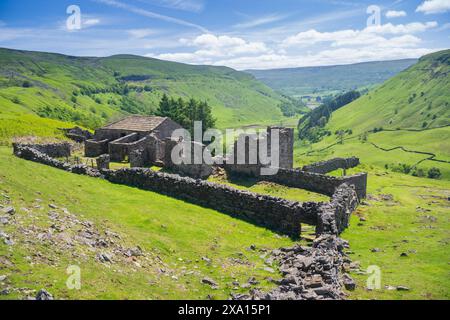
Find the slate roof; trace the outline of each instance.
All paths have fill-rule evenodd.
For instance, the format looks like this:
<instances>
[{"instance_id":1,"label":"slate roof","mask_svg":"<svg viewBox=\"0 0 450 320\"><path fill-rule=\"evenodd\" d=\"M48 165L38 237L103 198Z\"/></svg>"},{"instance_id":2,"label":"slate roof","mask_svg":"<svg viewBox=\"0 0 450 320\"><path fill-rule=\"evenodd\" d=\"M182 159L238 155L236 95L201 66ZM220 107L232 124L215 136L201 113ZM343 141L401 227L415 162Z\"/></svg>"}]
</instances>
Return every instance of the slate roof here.
<instances>
[{"instance_id":1,"label":"slate roof","mask_svg":"<svg viewBox=\"0 0 450 320\"><path fill-rule=\"evenodd\" d=\"M114 122L103 127L102 129L115 130L124 130L140 132L150 132L157 128L157 127L167 119L166 117L148 116L130 116L121 120Z\"/></svg>"}]
</instances>

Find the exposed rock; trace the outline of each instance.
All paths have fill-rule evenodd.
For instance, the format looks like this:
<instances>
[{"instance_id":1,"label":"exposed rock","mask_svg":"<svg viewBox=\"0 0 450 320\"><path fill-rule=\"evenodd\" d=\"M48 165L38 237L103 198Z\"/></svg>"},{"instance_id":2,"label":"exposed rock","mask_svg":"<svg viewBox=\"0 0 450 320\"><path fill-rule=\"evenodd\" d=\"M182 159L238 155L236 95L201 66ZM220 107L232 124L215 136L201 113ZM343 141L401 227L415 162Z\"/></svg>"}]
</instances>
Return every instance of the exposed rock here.
<instances>
[{"instance_id":1,"label":"exposed rock","mask_svg":"<svg viewBox=\"0 0 450 320\"><path fill-rule=\"evenodd\" d=\"M344 274L343 277L343 281L344 285L347 290L351 291L355 290L356 286L356 284L354 280L347 274Z\"/></svg>"},{"instance_id":2,"label":"exposed rock","mask_svg":"<svg viewBox=\"0 0 450 320\"><path fill-rule=\"evenodd\" d=\"M38 300L53 300L53 296L47 291L45 289L41 289L36 295L35 299Z\"/></svg>"},{"instance_id":3,"label":"exposed rock","mask_svg":"<svg viewBox=\"0 0 450 320\"><path fill-rule=\"evenodd\" d=\"M16 211L15 212L15 208L11 206L4 208L2 211L7 214L12 215L14 215Z\"/></svg>"},{"instance_id":4,"label":"exposed rock","mask_svg":"<svg viewBox=\"0 0 450 320\"><path fill-rule=\"evenodd\" d=\"M201 283L209 285L213 288L218 288L218 284L213 280L211 278L205 277L201 280Z\"/></svg>"},{"instance_id":5,"label":"exposed rock","mask_svg":"<svg viewBox=\"0 0 450 320\"><path fill-rule=\"evenodd\" d=\"M113 261L111 255L110 255L106 253L99 253L101 254L97 254L97 257L100 262L105 263L113 263Z\"/></svg>"},{"instance_id":6,"label":"exposed rock","mask_svg":"<svg viewBox=\"0 0 450 320\"><path fill-rule=\"evenodd\" d=\"M411 289L405 286L397 286L396 289L398 291L408 291Z\"/></svg>"}]
</instances>

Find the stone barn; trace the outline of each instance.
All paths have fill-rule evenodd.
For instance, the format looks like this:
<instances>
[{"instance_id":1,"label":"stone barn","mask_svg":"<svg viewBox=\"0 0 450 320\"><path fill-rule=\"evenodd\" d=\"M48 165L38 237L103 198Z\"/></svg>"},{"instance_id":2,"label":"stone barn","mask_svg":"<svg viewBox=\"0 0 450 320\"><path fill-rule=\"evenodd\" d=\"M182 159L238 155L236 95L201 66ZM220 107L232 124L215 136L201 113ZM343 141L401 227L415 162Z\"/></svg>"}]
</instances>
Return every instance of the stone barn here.
<instances>
[{"instance_id":1,"label":"stone barn","mask_svg":"<svg viewBox=\"0 0 450 320\"><path fill-rule=\"evenodd\" d=\"M183 128L179 124L167 117L147 116L130 116L107 125L101 128L96 130L94 137L85 142L85 157L97 157L103 154L109 154L111 161L123 161L129 158L131 151L147 149L150 142L156 139L162 141L167 138L170 138L174 130Z\"/></svg>"}]
</instances>

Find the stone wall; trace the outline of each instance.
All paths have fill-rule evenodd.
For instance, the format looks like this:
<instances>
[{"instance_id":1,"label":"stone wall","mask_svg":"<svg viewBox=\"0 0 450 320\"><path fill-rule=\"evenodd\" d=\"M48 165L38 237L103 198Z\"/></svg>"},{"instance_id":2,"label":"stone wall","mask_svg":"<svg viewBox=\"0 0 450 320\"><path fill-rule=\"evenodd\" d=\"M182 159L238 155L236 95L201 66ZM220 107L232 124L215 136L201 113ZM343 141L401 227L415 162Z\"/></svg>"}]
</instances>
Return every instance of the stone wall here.
<instances>
[{"instance_id":1,"label":"stone wall","mask_svg":"<svg viewBox=\"0 0 450 320\"><path fill-rule=\"evenodd\" d=\"M103 154L107 154L108 152L108 146L109 140L105 139L106 140L96 140L90 139L92 140L86 140L85 143L85 156L88 157L97 157Z\"/></svg>"},{"instance_id":2,"label":"stone wall","mask_svg":"<svg viewBox=\"0 0 450 320\"><path fill-rule=\"evenodd\" d=\"M348 227L351 213L355 211L359 203L357 194L354 189L346 184L343 184L337 188L332 197L330 203L325 203L320 207L316 229L316 235L327 234L331 234L335 235L339 234Z\"/></svg>"},{"instance_id":3,"label":"stone wall","mask_svg":"<svg viewBox=\"0 0 450 320\"><path fill-rule=\"evenodd\" d=\"M355 167L360 164L359 158L353 157L349 158L336 158L325 161L318 162L304 166L301 170L314 173L325 174L334 171L338 169L347 169Z\"/></svg>"},{"instance_id":4,"label":"stone wall","mask_svg":"<svg viewBox=\"0 0 450 320\"><path fill-rule=\"evenodd\" d=\"M304 189L310 191L320 193L325 195L332 196L337 188L344 183L355 186L355 190L359 198L361 199L366 197L367 177L367 173L362 173L350 176L338 177L322 175L323 174L311 173L297 169L289 170L280 168L276 174L274 175L261 176L260 179L291 187Z\"/></svg>"},{"instance_id":5,"label":"stone wall","mask_svg":"<svg viewBox=\"0 0 450 320\"><path fill-rule=\"evenodd\" d=\"M193 203L214 209L271 229L295 237L300 236L301 222L313 225L317 225L317 213L321 204L313 202L298 203L270 196L257 194L232 188L227 186L175 175L158 172L142 168L124 169L114 171L104 171L104 178L112 182L140 188L164 194Z\"/></svg>"},{"instance_id":6,"label":"stone wall","mask_svg":"<svg viewBox=\"0 0 450 320\"><path fill-rule=\"evenodd\" d=\"M279 130L279 146L278 150L276 150L279 154L279 163L278 167L286 169L292 169L294 161L293 162L294 146L294 128L276 127L268 127L267 131L268 147L268 154L271 155L271 144L272 130Z\"/></svg>"},{"instance_id":7,"label":"stone wall","mask_svg":"<svg viewBox=\"0 0 450 320\"><path fill-rule=\"evenodd\" d=\"M109 143L109 153L112 161L120 162L124 160L129 156L132 151L140 149L144 149L147 143L148 137L144 137L140 139L137 133L133 133L129 135Z\"/></svg>"},{"instance_id":8,"label":"stone wall","mask_svg":"<svg viewBox=\"0 0 450 320\"><path fill-rule=\"evenodd\" d=\"M109 170L96 170L83 165L73 165L57 160L33 148L16 145L14 149L14 154L21 158L33 161L78 174L88 175L94 177L103 177L111 182L131 186L164 194L196 204L215 209L253 223L290 236L295 238L300 235L301 223L304 223L317 226L316 230L318 234L338 234L347 227L350 215L356 208L359 200L354 185L346 184L344 178L329 177L304 172L302 178L306 179L306 175L320 180L324 190L332 195L331 201L327 203L308 202L302 203L236 189L227 186L166 173L158 172L142 168L123 169L115 171ZM284 169L285 173L292 171ZM334 184L334 188L329 187ZM331 181L335 182L326 184ZM337 185L340 180L341 184Z\"/></svg>"},{"instance_id":9,"label":"stone wall","mask_svg":"<svg viewBox=\"0 0 450 320\"><path fill-rule=\"evenodd\" d=\"M67 137L77 142L81 143L89 139L92 139L93 137L92 133L90 131L81 129L80 127L73 127L75 128L66 129L62 129L65 133L66 137Z\"/></svg>"},{"instance_id":10,"label":"stone wall","mask_svg":"<svg viewBox=\"0 0 450 320\"><path fill-rule=\"evenodd\" d=\"M107 154L106 154L99 156L96 160L97 168L98 170L109 169L110 167L110 156Z\"/></svg>"},{"instance_id":11,"label":"stone wall","mask_svg":"<svg viewBox=\"0 0 450 320\"><path fill-rule=\"evenodd\" d=\"M181 175L199 179L206 179L213 173L213 168L211 164L206 164L203 157L206 147L206 146L201 143L193 141L187 142L178 142L171 139L166 139L164 145L165 149L164 154L164 168ZM178 145L180 152L178 156L181 163L174 163L172 160L172 152ZM189 153L185 154L182 153L183 151L188 152L188 148L190 148L190 157Z\"/></svg>"},{"instance_id":12,"label":"stone wall","mask_svg":"<svg viewBox=\"0 0 450 320\"><path fill-rule=\"evenodd\" d=\"M71 144L67 142L61 142L61 143L39 144L29 144L13 143L14 152L19 146L32 148L41 152L53 158L57 158L70 157L71 155L72 144Z\"/></svg>"}]
</instances>

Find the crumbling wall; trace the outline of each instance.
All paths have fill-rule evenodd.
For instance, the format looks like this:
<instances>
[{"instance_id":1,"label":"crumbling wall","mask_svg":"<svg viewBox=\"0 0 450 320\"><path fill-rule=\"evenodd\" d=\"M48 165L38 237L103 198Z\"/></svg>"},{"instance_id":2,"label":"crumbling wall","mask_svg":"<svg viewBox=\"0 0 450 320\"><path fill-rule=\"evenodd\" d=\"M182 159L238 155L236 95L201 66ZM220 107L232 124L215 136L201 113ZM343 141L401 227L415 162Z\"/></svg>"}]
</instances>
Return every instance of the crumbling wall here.
<instances>
[{"instance_id":1,"label":"crumbling wall","mask_svg":"<svg viewBox=\"0 0 450 320\"><path fill-rule=\"evenodd\" d=\"M332 196L337 188L344 183L355 186L355 191L360 199L366 197L367 177L367 173L361 173L350 176L338 177L306 172L298 169L289 170L280 168L277 173L273 175L261 176L260 179L291 187L304 189L310 191L320 193L325 195Z\"/></svg>"},{"instance_id":2,"label":"crumbling wall","mask_svg":"<svg viewBox=\"0 0 450 320\"><path fill-rule=\"evenodd\" d=\"M206 146L201 143L193 141L187 142L178 142L171 139L166 139L165 144L164 168L181 175L199 179L206 179L213 173L213 165L205 163L203 156L205 152ZM178 155L179 162L175 164L172 158L172 153L175 147L178 147L180 151ZM185 154L182 154L184 150ZM189 152L189 147L190 149L190 155Z\"/></svg>"},{"instance_id":3,"label":"crumbling wall","mask_svg":"<svg viewBox=\"0 0 450 320\"><path fill-rule=\"evenodd\" d=\"M93 136L91 132L87 130L84 130L77 126L76 127L68 129L62 129L65 133L66 137L67 137L79 143L85 142L85 141L93 138Z\"/></svg>"},{"instance_id":4,"label":"crumbling wall","mask_svg":"<svg viewBox=\"0 0 450 320\"><path fill-rule=\"evenodd\" d=\"M286 169L292 169L294 161L293 162L294 146L294 129L292 128L280 127L276 127L272 126L267 128L268 155L271 156L272 150L271 151L272 130L278 130L279 134L279 146L277 150L276 150L279 154L279 163L278 167Z\"/></svg>"},{"instance_id":5,"label":"crumbling wall","mask_svg":"<svg viewBox=\"0 0 450 320\"><path fill-rule=\"evenodd\" d=\"M139 139L139 136L136 132L109 143L109 153L112 161L120 162L125 160L129 156L132 151L140 149L145 149L147 142L148 136Z\"/></svg>"},{"instance_id":6,"label":"crumbling wall","mask_svg":"<svg viewBox=\"0 0 450 320\"><path fill-rule=\"evenodd\" d=\"M31 144L13 143L14 152L19 146L32 148L41 152L53 158L57 158L70 157L71 155L72 144L68 142L60 142L60 143L38 144Z\"/></svg>"},{"instance_id":7,"label":"crumbling wall","mask_svg":"<svg viewBox=\"0 0 450 320\"><path fill-rule=\"evenodd\" d=\"M334 171L338 169L347 169L355 167L360 164L359 158L355 157L349 158L335 158L328 160L314 163L303 167L302 170L313 173L325 174Z\"/></svg>"},{"instance_id":8,"label":"crumbling wall","mask_svg":"<svg viewBox=\"0 0 450 320\"><path fill-rule=\"evenodd\" d=\"M335 235L339 234L348 227L351 213L355 211L358 205L358 197L354 188L344 183L337 188L332 196L331 201L322 205L321 206L318 213L318 220L316 228L316 232L318 235L325 234L331 234Z\"/></svg>"},{"instance_id":9,"label":"crumbling wall","mask_svg":"<svg viewBox=\"0 0 450 320\"><path fill-rule=\"evenodd\" d=\"M100 170L109 169L110 167L110 156L107 154L105 154L100 156L96 159L97 169Z\"/></svg>"},{"instance_id":10,"label":"crumbling wall","mask_svg":"<svg viewBox=\"0 0 450 320\"><path fill-rule=\"evenodd\" d=\"M109 141L108 139L100 140L95 140L91 139L85 141L85 156L88 157L97 157L103 154L107 154L108 152L108 145Z\"/></svg>"}]
</instances>

